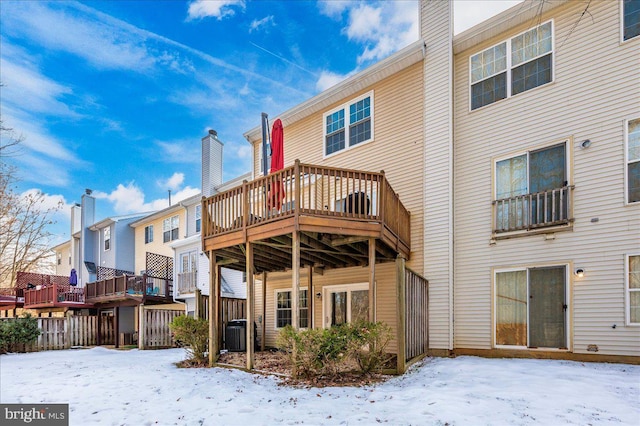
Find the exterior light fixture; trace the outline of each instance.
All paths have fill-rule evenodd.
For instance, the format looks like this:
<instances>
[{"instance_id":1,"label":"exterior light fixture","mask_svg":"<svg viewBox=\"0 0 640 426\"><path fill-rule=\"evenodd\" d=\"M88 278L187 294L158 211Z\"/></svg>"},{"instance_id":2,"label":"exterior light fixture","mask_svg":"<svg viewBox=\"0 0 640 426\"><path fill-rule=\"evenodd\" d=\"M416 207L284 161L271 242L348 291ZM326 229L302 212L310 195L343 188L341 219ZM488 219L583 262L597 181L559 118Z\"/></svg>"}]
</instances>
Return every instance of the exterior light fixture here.
<instances>
[{"instance_id":1,"label":"exterior light fixture","mask_svg":"<svg viewBox=\"0 0 640 426\"><path fill-rule=\"evenodd\" d=\"M583 278L585 273L585 270L582 268L576 268L574 272L576 277L579 278Z\"/></svg>"},{"instance_id":2,"label":"exterior light fixture","mask_svg":"<svg viewBox=\"0 0 640 426\"><path fill-rule=\"evenodd\" d=\"M585 140L580 143L581 148L585 149L589 147L590 147L591 143L592 142L588 139Z\"/></svg>"}]
</instances>

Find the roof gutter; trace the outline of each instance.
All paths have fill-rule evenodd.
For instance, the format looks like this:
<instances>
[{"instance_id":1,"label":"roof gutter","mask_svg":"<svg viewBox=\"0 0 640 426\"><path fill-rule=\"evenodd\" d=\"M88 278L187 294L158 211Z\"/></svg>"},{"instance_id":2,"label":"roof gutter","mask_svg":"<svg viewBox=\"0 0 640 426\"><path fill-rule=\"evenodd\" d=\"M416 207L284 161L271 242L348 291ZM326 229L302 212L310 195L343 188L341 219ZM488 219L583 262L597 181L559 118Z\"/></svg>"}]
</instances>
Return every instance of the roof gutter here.
<instances>
[{"instance_id":1,"label":"roof gutter","mask_svg":"<svg viewBox=\"0 0 640 426\"><path fill-rule=\"evenodd\" d=\"M362 71L347 78L341 82L300 104L278 115L285 127L310 115L326 109L331 105L345 98L356 94L361 91L411 65L423 60L425 56L424 40L418 40L394 54ZM261 126L257 126L242 135L251 143L259 141L261 136Z\"/></svg>"}]
</instances>

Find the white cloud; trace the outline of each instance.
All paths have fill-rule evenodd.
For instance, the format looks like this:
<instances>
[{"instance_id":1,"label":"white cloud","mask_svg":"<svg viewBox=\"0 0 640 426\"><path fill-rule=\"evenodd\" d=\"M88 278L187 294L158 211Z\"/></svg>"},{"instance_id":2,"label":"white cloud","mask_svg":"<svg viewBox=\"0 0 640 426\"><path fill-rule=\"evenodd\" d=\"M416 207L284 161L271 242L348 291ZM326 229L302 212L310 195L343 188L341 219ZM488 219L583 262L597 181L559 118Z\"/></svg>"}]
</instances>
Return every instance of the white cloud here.
<instances>
[{"instance_id":1,"label":"white cloud","mask_svg":"<svg viewBox=\"0 0 640 426\"><path fill-rule=\"evenodd\" d=\"M73 111L64 103L59 100L63 97L72 94L72 89L56 82L46 77L32 64L21 65L13 61L21 58L9 56L5 51L0 59L0 69L2 69L2 105L7 105L27 111L59 116L72 117L76 118L80 115ZM14 50L9 43L3 43L3 49Z\"/></svg>"},{"instance_id":2,"label":"white cloud","mask_svg":"<svg viewBox=\"0 0 640 426\"><path fill-rule=\"evenodd\" d=\"M61 216L68 218L70 217L71 205L66 203L64 196L57 194L52 195L44 193L39 189L35 188L32 188L25 191L20 194L20 198L33 197L41 197L39 203L34 207L40 212L44 212L48 210L56 211Z\"/></svg>"},{"instance_id":3,"label":"white cloud","mask_svg":"<svg viewBox=\"0 0 640 426\"><path fill-rule=\"evenodd\" d=\"M142 189L133 182L126 184L119 184L111 193L107 193L100 191L94 191L93 194L97 199L106 199L112 203L114 212L119 215L156 211L164 208L169 207L168 197L153 200L149 202L145 202L145 195ZM172 204L173 204L200 193L200 189L187 186L171 194Z\"/></svg>"},{"instance_id":4,"label":"white cloud","mask_svg":"<svg viewBox=\"0 0 640 426\"><path fill-rule=\"evenodd\" d=\"M127 33L120 31L113 31L113 27L109 23L87 18L86 16L61 9L56 5L52 7L36 2L22 2L3 9L3 19L3 24L8 23L10 27L6 30L11 33L22 33L36 40L47 48L67 51L85 59L98 68L107 69L134 69L142 71L149 69L154 62L145 45L138 40L132 40Z\"/></svg>"},{"instance_id":5,"label":"white cloud","mask_svg":"<svg viewBox=\"0 0 640 426\"><path fill-rule=\"evenodd\" d=\"M250 25L249 30L250 33L259 29L267 30L265 29L268 27L272 27L276 25L274 20L274 16L273 15L269 15L259 20L253 20Z\"/></svg>"},{"instance_id":6,"label":"white cloud","mask_svg":"<svg viewBox=\"0 0 640 426\"><path fill-rule=\"evenodd\" d=\"M184 173L175 172L172 176L165 180L158 181L158 186L166 190L168 189L174 191L181 187L184 182Z\"/></svg>"},{"instance_id":7,"label":"white cloud","mask_svg":"<svg viewBox=\"0 0 640 426\"><path fill-rule=\"evenodd\" d=\"M195 139L193 140L158 141L154 142L161 150L160 155L155 154L154 157L161 161L166 163L189 164L201 164L201 153L200 140Z\"/></svg>"},{"instance_id":8,"label":"white cloud","mask_svg":"<svg viewBox=\"0 0 640 426\"><path fill-rule=\"evenodd\" d=\"M350 40L354 40L364 45L364 51L358 58L358 63L377 61L406 46L419 38L418 13L418 4L414 2L382 2L372 5L358 3L349 9L348 23L344 30Z\"/></svg>"},{"instance_id":9,"label":"white cloud","mask_svg":"<svg viewBox=\"0 0 640 426\"><path fill-rule=\"evenodd\" d=\"M353 2L349 0L331 0L327 1L319 1L318 4L321 14L336 19L340 18L344 11L348 9L349 6L353 4Z\"/></svg>"},{"instance_id":10,"label":"white cloud","mask_svg":"<svg viewBox=\"0 0 640 426\"><path fill-rule=\"evenodd\" d=\"M245 6L244 0L194 0L189 6L187 20L199 19L209 17L213 17L222 20L223 18L232 16L236 13L233 7L239 7L244 10Z\"/></svg>"},{"instance_id":11,"label":"white cloud","mask_svg":"<svg viewBox=\"0 0 640 426\"><path fill-rule=\"evenodd\" d=\"M324 70L321 73L316 83L316 89L321 92L337 84L353 74L353 72L343 75Z\"/></svg>"}]
</instances>

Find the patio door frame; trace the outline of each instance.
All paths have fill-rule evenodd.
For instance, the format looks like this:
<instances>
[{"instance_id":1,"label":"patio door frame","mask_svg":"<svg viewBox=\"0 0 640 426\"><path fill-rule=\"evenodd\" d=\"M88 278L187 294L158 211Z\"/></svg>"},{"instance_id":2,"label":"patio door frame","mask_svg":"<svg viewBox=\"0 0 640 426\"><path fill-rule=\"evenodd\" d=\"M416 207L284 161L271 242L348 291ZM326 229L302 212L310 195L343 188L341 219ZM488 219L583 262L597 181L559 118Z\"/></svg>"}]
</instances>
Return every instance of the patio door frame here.
<instances>
[{"instance_id":1,"label":"patio door frame","mask_svg":"<svg viewBox=\"0 0 640 426\"><path fill-rule=\"evenodd\" d=\"M572 351L571 312L571 278L570 274L571 268L571 263L559 263L557 264L539 264L508 268L494 268L492 276L492 335L492 347L499 349L543 350L546 351ZM564 267L564 304L566 307L564 310L564 341L565 347L531 347L530 326L531 322L530 309L531 302L530 295L531 292L530 271L536 269L555 268L553 267ZM525 271L527 279L526 287L527 309L526 315L527 323L527 346L511 345L500 345L495 343L497 340L496 329L497 313L497 274L507 272L514 272L517 271Z\"/></svg>"},{"instance_id":2,"label":"patio door frame","mask_svg":"<svg viewBox=\"0 0 640 426\"><path fill-rule=\"evenodd\" d=\"M331 293L340 292L347 292L347 300L346 304L347 312L346 314L347 318L347 323L351 323L351 292L356 291L369 290L369 282L362 282L360 283L345 284L324 286L322 289L322 328L331 328L331 321L330 317L331 311L331 301L332 303ZM374 297L369 293L369 298Z\"/></svg>"}]
</instances>

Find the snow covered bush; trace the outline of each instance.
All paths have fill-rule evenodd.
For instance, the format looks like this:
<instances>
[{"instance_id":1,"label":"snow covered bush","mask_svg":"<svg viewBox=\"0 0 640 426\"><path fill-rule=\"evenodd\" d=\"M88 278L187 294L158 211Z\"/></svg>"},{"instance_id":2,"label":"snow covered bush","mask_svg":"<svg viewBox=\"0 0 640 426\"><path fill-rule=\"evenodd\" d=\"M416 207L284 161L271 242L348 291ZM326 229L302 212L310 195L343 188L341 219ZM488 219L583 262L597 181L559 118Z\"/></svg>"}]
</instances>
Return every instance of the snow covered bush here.
<instances>
[{"instance_id":1,"label":"snow covered bush","mask_svg":"<svg viewBox=\"0 0 640 426\"><path fill-rule=\"evenodd\" d=\"M24 345L32 343L40 336L41 332L38 326L37 318L33 318L29 313L20 318L4 320L0 321L0 353L24 351Z\"/></svg>"},{"instance_id":2,"label":"snow covered bush","mask_svg":"<svg viewBox=\"0 0 640 426\"><path fill-rule=\"evenodd\" d=\"M365 374L380 370L389 358L385 350L391 338L391 330L389 326L383 323L376 323L362 322L355 324L344 324L325 329L312 329L296 331L289 325L282 329L278 335L277 344L279 348L287 353L291 367L291 373L293 377L308 377L321 375L333 377L343 372L359 369L361 373Z\"/></svg>"},{"instance_id":3,"label":"snow covered bush","mask_svg":"<svg viewBox=\"0 0 640 426\"><path fill-rule=\"evenodd\" d=\"M362 373L365 374L382 370L383 366L393 357L385 352L386 348L391 340L392 334L390 326L381 322L363 322L352 325L352 335L351 346L349 351L357 363Z\"/></svg>"},{"instance_id":4,"label":"snow covered bush","mask_svg":"<svg viewBox=\"0 0 640 426\"><path fill-rule=\"evenodd\" d=\"M208 321L201 318L196 319L188 316L177 316L169 325L175 339L179 341L183 344L188 356L188 360L198 364L202 364L206 361L205 354L208 348Z\"/></svg>"}]
</instances>

